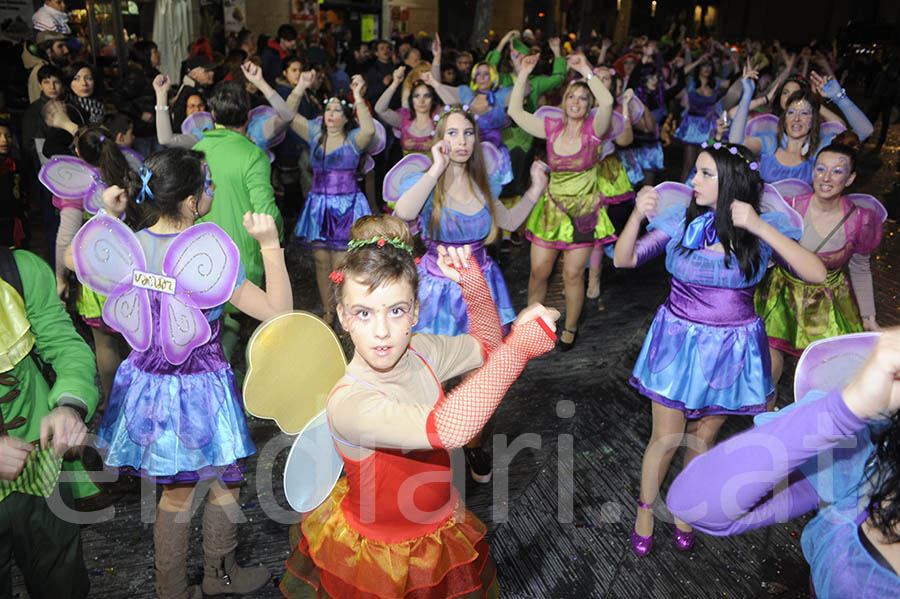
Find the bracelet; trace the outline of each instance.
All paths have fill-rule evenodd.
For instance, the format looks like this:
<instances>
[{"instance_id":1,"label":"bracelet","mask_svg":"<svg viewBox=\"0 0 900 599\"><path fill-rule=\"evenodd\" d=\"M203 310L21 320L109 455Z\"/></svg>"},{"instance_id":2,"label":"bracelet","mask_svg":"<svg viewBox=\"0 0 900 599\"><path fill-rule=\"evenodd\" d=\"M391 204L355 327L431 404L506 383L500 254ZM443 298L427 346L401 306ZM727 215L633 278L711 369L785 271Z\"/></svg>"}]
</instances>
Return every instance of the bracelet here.
<instances>
[{"instance_id":1,"label":"bracelet","mask_svg":"<svg viewBox=\"0 0 900 599\"><path fill-rule=\"evenodd\" d=\"M593 72L589 72L585 77L585 81L589 82L593 77L594 76Z\"/></svg>"},{"instance_id":2,"label":"bracelet","mask_svg":"<svg viewBox=\"0 0 900 599\"><path fill-rule=\"evenodd\" d=\"M841 100L847 97L846 89L842 88L841 89L840 93L832 100L836 103Z\"/></svg>"},{"instance_id":3,"label":"bracelet","mask_svg":"<svg viewBox=\"0 0 900 599\"><path fill-rule=\"evenodd\" d=\"M169 106L154 106L155 110L169 111Z\"/></svg>"}]
</instances>

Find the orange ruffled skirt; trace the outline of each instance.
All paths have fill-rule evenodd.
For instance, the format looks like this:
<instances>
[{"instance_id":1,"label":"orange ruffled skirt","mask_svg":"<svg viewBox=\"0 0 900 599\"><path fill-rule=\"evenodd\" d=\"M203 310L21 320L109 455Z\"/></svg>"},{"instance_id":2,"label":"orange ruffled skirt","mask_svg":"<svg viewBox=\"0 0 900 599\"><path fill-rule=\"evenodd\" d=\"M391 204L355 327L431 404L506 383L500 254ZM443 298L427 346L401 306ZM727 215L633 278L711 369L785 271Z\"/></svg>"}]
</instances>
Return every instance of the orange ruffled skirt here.
<instances>
[{"instance_id":1,"label":"orange ruffled skirt","mask_svg":"<svg viewBox=\"0 0 900 599\"><path fill-rule=\"evenodd\" d=\"M287 569L280 587L286 597L353 599L408 599L481 598L496 599L499 595L495 566L489 555L489 548L485 539L486 528L482 522L466 509L462 520L452 517L432 533L400 543L386 543L363 537L347 523L340 505L349 488L346 478L342 478L326 501L309 515L305 521L292 525L290 531L291 553L286 561Z\"/></svg>"}]
</instances>

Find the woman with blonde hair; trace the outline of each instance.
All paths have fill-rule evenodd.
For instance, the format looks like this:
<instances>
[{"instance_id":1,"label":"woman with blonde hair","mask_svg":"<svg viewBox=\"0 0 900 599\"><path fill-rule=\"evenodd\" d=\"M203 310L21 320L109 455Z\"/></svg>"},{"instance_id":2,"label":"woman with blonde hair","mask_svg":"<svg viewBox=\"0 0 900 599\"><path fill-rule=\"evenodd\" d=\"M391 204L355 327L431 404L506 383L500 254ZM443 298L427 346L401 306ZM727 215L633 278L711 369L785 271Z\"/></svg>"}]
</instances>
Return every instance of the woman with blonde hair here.
<instances>
[{"instance_id":1,"label":"woman with blonde hair","mask_svg":"<svg viewBox=\"0 0 900 599\"><path fill-rule=\"evenodd\" d=\"M574 345L578 322L584 302L584 273L594 244L613 240L614 228L608 217L599 191L596 167L604 135L609 127L614 103L612 95L593 73L584 55L576 54L569 57L569 67L582 74L583 79L570 84L564 92L561 117L544 117L529 113L523 107L526 80L538 61L536 56L526 57L510 99L509 114L518 126L536 138L547 139L547 151L550 173L548 190L538 202L527 222L527 236L532 243L528 303L542 302L546 294L548 280L560 251L565 255L563 275L566 295L565 325L559 341L560 349L566 351Z\"/></svg>"}]
</instances>

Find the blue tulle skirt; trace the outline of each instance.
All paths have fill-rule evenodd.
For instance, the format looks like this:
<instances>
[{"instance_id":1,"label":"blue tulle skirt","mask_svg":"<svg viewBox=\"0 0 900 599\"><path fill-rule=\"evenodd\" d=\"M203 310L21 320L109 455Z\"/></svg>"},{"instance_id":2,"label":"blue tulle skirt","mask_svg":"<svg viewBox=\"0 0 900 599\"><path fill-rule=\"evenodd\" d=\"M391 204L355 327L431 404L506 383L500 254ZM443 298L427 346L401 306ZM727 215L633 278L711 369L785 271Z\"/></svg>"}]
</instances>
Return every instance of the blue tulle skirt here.
<instances>
[{"instance_id":1,"label":"blue tulle skirt","mask_svg":"<svg viewBox=\"0 0 900 599\"><path fill-rule=\"evenodd\" d=\"M709 140L711 133L715 130L716 121L712 118L688 114L685 113L673 137L687 144L693 144L698 145Z\"/></svg>"},{"instance_id":2,"label":"blue tulle skirt","mask_svg":"<svg viewBox=\"0 0 900 599\"><path fill-rule=\"evenodd\" d=\"M453 336L470 332L466 306L459 284L453 282L442 275L435 262L436 253L429 249L418 265L419 279L418 297L420 306L418 322L413 331L418 332ZM514 321L516 316L503 276L498 266L486 254L483 248L475 247L472 253L478 260L495 304L501 324L506 325Z\"/></svg>"},{"instance_id":3,"label":"blue tulle skirt","mask_svg":"<svg viewBox=\"0 0 900 599\"><path fill-rule=\"evenodd\" d=\"M371 214L370 207L365 195L357 189L354 193L338 194L325 194L310 192L294 230L294 234L303 243L312 247L336 250L345 250L350 236L350 227L360 217Z\"/></svg>"},{"instance_id":4,"label":"blue tulle skirt","mask_svg":"<svg viewBox=\"0 0 900 599\"><path fill-rule=\"evenodd\" d=\"M242 403L231 368L226 365L214 370L189 374L171 374L149 373L137 367L132 360L134 353L120 365L116 374L108 404L98 432L98 446L104 454L105 465L145 477L163 479L158 482L189 482L229 474L229 480L238 472L236 462L256 452L247 428Z\"/></svg>"},{"instance_id":5,"label":"blue tulle skirt","mask_svg":"<svg viewBox=\"0 0 900 599\"><path fill-rule=\"evenodd\" d=\"M636 185L644 179L644 171L649 170L661 170L664 165L664 157L662 145L659 141L648 143L636 143L623 149L618 150L618 154L625 168L632 185Z\"/></svg>"},{"instance_id":6,"label":"blue tulle skirt","mask_svg":"<svg viewBox=\"0 0 900 599\"><path fill-rule=\"evenodd\" d=\"M677 317L665 304L658 309L633 370L630 383L649 398L662 404L683 411L688 419L713 414L753 414L765 411L767 399L774 393L765 326L758 317L747 323L719 326L703 324Z\"/></svg>"}]
</instances>

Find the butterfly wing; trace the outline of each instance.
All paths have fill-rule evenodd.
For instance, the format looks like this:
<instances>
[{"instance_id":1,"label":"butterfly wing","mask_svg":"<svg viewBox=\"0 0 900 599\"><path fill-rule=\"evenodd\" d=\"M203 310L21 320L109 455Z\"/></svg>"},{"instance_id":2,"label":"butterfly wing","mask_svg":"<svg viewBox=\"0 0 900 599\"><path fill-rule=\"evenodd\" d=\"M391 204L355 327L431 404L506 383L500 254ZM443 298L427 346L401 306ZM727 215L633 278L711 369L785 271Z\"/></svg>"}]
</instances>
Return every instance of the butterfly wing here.
<instances>
[{"instance_id":1,"label":"butterfly wing","mask_svg":"<svg viewBox=\"0 0 900 599\"><path fill-rule=\"evenodd\" d=\"M129 284L122 284L109 295L102 309L102 317L104 322L116 331L120 332L132 348L138 351L145 351L150 347L152 335L152 317L148 291L144 289L133 287Z\"/></svg>"},{"instance_id":2,"label":"butterfly wing","mask_svg":"<svg viewBox=\"0 0 900 599\"><path fill-rule=\"evenodd\" d=\"M749 120L745 128L745 138L750 136L759 137L766 135L777 135L778 131L778 126L779 118L770 113L755 117Z\"/></svg>"},{"instance_id":3,"label":"butterfly wing","mask_svg":"<svg viewBox=\"0 0 900 599\"><path fill-rule=\"evenodd\" d=\"M760 212L782 212L787 216L791 224L802 231L803 229L803 217L786 202L776 186L766 183L764 188L760 203Z\"/></svg>"},{"instance_id":4,"label":"butterfly wing","mask_svg":"<svg viewBox=\"0 0 900 599\"><path fill-rule=\"evenodd\" d=\"M202 132L206 130L214 129L215 125L212 116L209 112L202 111L193 113L182 122L181 128L182 134L192 134L196 136L202 137Z\"/></svg>"},{"instance_id":5,"label":"butterfly wing","mask_svg":"<svg viewBox=\"0 0 900 599\"><path fill-rule=\"evenodd\" d=\"M633 96L628 104L629 116L630 121L634 124L638 122L642 118L645 107L642 101L637 96ZM621 114L622 112L622 108L621 104L622 98L620 97L615 110Z\"/></svg>"},{"instance_id":6,"label":"butterfly wing","mask_svg":"<svg viewBox=\"0 0 900 599\"><path fill-rule=\"evenodd\" d=\"M50 159L39 171L39 180L53 194L61 198L69 200L83 200L85 209L91 208L90 212L95 213L102 205L102 192L106 187L103 183L101 173L94 167L79 158L72 156L58 155Z\"/></svg>"},{"instance_id":7,"label":"butterfly wing","mask_svg":"<svg viewBox=\"0 0 900 599\"><path fill-rule=\"evenodd\" d=\"M784 198L795 198L802 195L808 194L813 192L813 189L811 185L800 179L794 178L790 178L771 183Z\"/></svg>"},{"instance_id":8,"label":"butterfly wing","mask_svg":"<svg viewBox=\"0 0 900 599\"><path fill-rule=\"evenodd\" d=\"M285 139L290 122L287 122L277 128L272 132L271 137L267 138L264 131L264 124L269 120L273 118L277 118L277 112L270 106L259 106L249 111L249 120L247 134L250 139L259 147L264 150L274 147L281 143Z\"/></svg>"},{"instance_id":9,"label":"butterfly wing","mask_svg":"<svg viewBox=\"0 0 900 599\"><path fill-rule=\"evenodd\" d=\"M190 355L194 349L208 342L211 336L211 329L205 316L201 310L194 305L189 296L181 295L161 294L159 319L160 341L164 356L169 363L176 365L183 363Z\"/></svg>"},{"instance_id":10,"label":"butterfly wing","mask_svg":"<svg viewBox=\"0 0 900 599\"><path fill-rule=\"evenodd\" d=\"M119 146L129 166L133 171L138 172L144 160L143 156L135 150L126 146Z\"/></svg>"},{"instance_id":11,"label":"butterfly wing","mask_svg":"<svg viewBox=\"0 0 900 599\"><path fill-rule=\"evenodd\" d=\"M819 139L826 139L831 138L847 130L846 127L843 123L831 121L820 124Z\"/></svg>"},{"instance_id":12,"label":"butterfly wing","mask_svg":"<svg viewBox=\"0 0 900 599\"><path fill-rule=\"evenodd\" d=\"M559 108L555 106L541 106L535 111L534 115L542 119L552 118L557 119L563 119L563 111Z\"/></svg>"},{"instance_id":13,"label":"butterfly wing","mask_svg":"<svg viewBox=\"0 0 900 599\"><path fill-rule=\"evenodd\" d=\"M143 250L134 233L122 222L107 214L98 214L85 223L73 238L72 247L76 274L81 283L98 293L105 295L111 295L119 285L129 282L135 270L145 270L146 264Z\"/></svg>"},{"instance_id":14,"label":"butterfly wing","mask_svg":"<svg viewBox=\"0 0 900 599\"><path fill-rule=\"evenodd\" d=\"M882 222L885 222L888 216L888 212L882 203L876 198L868 194L857 193L853 194L849 194L845 197L861 208L865 208L873 211L878 215Z\"/></svg>"},{"instance_id":15,"label":"butterfly wing","mask_svg":"<svg viewBox=\"0 0 900 599\"><path fill-rule=\"evenodd\" d=\"M662 214L672 206L677 205L688 206L692 198L693 190L690 186L682 183L669 181L654 186L659 196L655 213L647 216L651 217Z\"/></svg>"},{"instance_id":16,"label":"butterfly wing","mask_svg":"<svg viewBox=\"0 0 900 599\"><path fill-rule=\"evenodd\" d=\"M240 258L238 248L227 234L219 227L212 223L202 223L192 226L177 236L168 248L163 263L163 273L177 281L176 293L191 298L189 304L201 309L211 308L225 303L233 293L239 270Z\"/></svg>"},{"instance_id":17,"label":"butterfly wing","mask_svg":"<svg viewBox=\"0 0 900 599\"><path fill-rule=\"evenodd\" d=\"M431 166L432 162L429 156L417 153L412 153L400 160L386 175L383 181L383 195L385 202L392 206L399 200L402 181L406 175L418 172L425 172Z\"/></svg>"}]
</instances>

